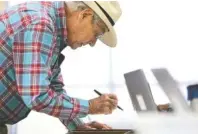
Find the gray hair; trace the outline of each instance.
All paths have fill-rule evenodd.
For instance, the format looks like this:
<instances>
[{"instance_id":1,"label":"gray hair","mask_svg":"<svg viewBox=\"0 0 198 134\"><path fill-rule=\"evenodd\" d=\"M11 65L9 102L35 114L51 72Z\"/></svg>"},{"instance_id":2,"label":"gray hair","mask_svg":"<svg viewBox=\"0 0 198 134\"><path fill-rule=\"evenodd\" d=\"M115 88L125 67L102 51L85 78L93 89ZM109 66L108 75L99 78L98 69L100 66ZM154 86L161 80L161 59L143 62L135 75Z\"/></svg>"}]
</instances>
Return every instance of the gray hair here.
<instances>
[{"instance_id":1,"label":"gray hair","mask_svg":"<svg viewBox=\"0 0 198 134\"><path fill-rule=\"evenodd\" d=\"M89 8L86 4L81 1L70 1L66 2L67 5L72 12L75 11L81 11L86 9ZM94 23L95 23L101 20L99 16L95 13L94 14L93 19Z\"/></svg>"}]
</instances>

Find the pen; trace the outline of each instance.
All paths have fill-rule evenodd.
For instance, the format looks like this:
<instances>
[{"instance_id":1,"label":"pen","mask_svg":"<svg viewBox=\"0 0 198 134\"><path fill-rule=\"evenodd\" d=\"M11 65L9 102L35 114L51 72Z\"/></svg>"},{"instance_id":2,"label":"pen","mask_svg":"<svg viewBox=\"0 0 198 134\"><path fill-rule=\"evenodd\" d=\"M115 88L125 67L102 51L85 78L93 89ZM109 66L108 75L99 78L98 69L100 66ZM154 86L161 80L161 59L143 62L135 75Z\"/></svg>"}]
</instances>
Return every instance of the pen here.
<instances>
[{"instance_id":1,"label":"pen","mask_svg":"<svg viewBox=\"0 0 198 134\"><path fill-rule=\"evenodd\" d=\"M100 97L102 94L100 92L95 89L94 88L94 92L96 92ZM119 106L116 107L123 111L123 109Z\"/></svg>"}]
</instances>

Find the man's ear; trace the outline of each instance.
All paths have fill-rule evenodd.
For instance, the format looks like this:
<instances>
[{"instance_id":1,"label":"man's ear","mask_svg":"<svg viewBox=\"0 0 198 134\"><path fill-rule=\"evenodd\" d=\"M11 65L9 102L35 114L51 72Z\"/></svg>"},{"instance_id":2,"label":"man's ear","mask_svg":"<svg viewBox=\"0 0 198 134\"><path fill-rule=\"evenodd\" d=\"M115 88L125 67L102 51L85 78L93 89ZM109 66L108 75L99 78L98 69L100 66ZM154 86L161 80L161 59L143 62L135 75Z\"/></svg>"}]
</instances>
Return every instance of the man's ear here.
<instances>
[{"instance_id":1,"label":"man's ear","mask_svg":"<svg viewBox=\"0 0 198 134\"><path fill-rule=\"evenodd\" d=\"M93 10L89 8L88 9L82 10L79 15L79 19L81 20L87 18L88 17L92 17L94 14Z\"/></svg>"}]
</instances>

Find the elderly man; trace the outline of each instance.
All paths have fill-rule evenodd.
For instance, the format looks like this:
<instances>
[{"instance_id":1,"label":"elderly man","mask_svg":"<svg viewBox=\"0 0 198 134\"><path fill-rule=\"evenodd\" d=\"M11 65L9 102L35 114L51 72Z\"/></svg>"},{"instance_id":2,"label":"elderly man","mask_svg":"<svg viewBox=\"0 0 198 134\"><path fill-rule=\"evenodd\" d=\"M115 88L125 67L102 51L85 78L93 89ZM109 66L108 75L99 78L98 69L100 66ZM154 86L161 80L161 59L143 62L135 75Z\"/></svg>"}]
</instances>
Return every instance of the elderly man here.
<instances>
[{"instance_id":1,"label":"elderly man","mask_svg":"<svg viewBox=\"0 0 198 134\"><path fill-rule=\"evenodd\" d=\"M105 44L111 47L116 47L116 35L113 26L121 15L121 10L118 3L114 1L108 2L98 2L94 1L86 2L69 2L58 1L54 2L35 2L19 4L4 11L0 14L0 82L0 126L5 128L5 124L14 124L27 117L31 110L44 113L59 118L62 123L70 130L83 129L111 129L107 125L96 122L84 123L79 119L89 114L111 114L117 105L117 97L113 94L105 94L97 98L89 100L85 100L69 97L63 87L64 85L62 79L60 66L65 57L60 53L64 48L68 46L75 49L88 44L94 46L98 38Z\"/></svg>"}]
</instances>

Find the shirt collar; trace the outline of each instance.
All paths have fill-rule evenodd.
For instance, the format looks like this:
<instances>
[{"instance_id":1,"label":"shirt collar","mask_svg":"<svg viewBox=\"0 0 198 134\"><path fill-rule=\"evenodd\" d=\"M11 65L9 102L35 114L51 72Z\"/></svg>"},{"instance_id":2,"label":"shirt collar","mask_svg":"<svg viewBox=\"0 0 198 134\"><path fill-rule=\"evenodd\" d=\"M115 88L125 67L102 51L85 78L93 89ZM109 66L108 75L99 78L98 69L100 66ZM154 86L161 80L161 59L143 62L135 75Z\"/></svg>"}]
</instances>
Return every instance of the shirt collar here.
<instances>
[{"instance_id":1,"label":"shirt collar","mask_svg":"<svg viewBox=\"0 0 198 134\"><path fill-rule=\"evenodd\" d=\"M54 6L56 14L56 24L58 37L61 43L60 44L60 51L62 51L67 45L67 41L66 43L67 38L67 34L66 21L66 15L65 6L65 2L63 1L57 1L53 2L54 4Z\"/></svg>"}]
</instances>

